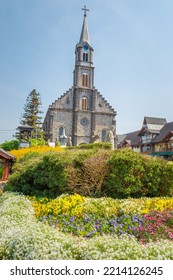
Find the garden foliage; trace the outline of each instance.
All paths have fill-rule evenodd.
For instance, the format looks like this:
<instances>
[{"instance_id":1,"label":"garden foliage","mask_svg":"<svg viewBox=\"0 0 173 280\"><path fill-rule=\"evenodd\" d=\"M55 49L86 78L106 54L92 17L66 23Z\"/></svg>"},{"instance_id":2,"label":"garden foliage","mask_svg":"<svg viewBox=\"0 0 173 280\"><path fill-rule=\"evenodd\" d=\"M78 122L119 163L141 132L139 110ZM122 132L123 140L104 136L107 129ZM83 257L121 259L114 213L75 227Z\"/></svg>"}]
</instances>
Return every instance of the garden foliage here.
<instances>
[{"instance_id":1,"label":"garden foliage","mask_svg":"<svg viewBox=\"0 0 173 280\"><path fill-rule=\"evenodd\" d=\"M167 164L164 160L148 156L144 156L133 151L134 150L127 149L125 150L117 150L112 153L108 162L110 166L110 171L105 180L104 185L107 191L111 197L125 198L128 197L136 197L147 196L151 197L160 196L171 196L173 193L173 170L172 165Z\"/></svg>"},{"instance_id":2,"label":"garden foliage","mask_svg":"<svg viewBox=\"0 0 173 280\"><path fill-rule=\"evenodd\" d=\"M11 193L4 193L0 198L0 209L1 213L0 220L0 226L1 230L0 235L0 259L17 260L34 260L53 259L92 260L100 260L104 259L119 260L173 260L173 245L172 241L159 239L157 242L150 242L144 245L138 242L136 238L127 234L117 235L110 235L96 236L92 238L88 238L78 237L67 233L63 233L58 230L58 228L51 227L45 223L40 222L36 220L31 202L24 195L15 195ZM65 196L60 197L61 202L59 205L63 204L63 198L64 200L64 208L67 203L67 208L71 211L67 202L73 201L73 207L82 203L83 199L78 195L74 198Z\"/></svg>"},{"instance_id":3,"label":"garden foliage","mask_svg":"<svg viewBox=\"0 0 173 280\"><path fill-rule=\"evenodd\" d=\"M55 196L65 193L80 193L78 194L94 197L100 197L107 196L115 198L139 197L148 196L146 197L167 196L173 195L173 165L167 163L166 161L148 156L144 156L129 149L110 151L112 150L98 149L97 147L94 149L76 149L60 151L53 150L48 152L37 152L36 148L34 152L19 158L16 162L13 169L13 173L10 177L6 190L11 190L20 192L31 195L40 195ZM42 151L41 148L37 150Z\"/></svg>"},{"instance_id":4,"label":"garden foliage","mask_svg":"<svg viewBox=\"0 0 173 280\"><path fill-rule=\"evenodd\" d=\"M76 149L74 150L81 149L79 150L83 149L81 150L92 149L102 149L111 150L112 148L112 144L108 142L100 142L96 143L82 144L81 144L78 146L71 146L66 148L69 149Z\"/></svg>"},{"instance_id":5,"label":"garden foliage","mask_svg":"<svg viewBox=\"0 0 173 280\"><path fill-rule=\"evenodd\" d=\"M22 157L19 158L13 167L13 174L10 176L9 181L4 190L16 191L28 195L34 195L43 196L54 197L68 191L68 178L67 167L74 163L76 167L80 167L83 163L83 161L93 153L93 151L87 151L83 152L75 151L67 151L63 150L65 151L53 152L41 153L36 151L26 154Z\"/></svg>"},{"instance_id":6,"label":"garden foliage","mask_svg":"<svg viewBox=\"0 0 173 280\"><path fill-rule=\"evenodd\" d=\"M19 147L19 140L12 140L10 141L5 141L4 143L0 144L0 148L5 149L3 150L9 151L14 150L12 149L17 150Z\"/></svg>"}]
</instances>

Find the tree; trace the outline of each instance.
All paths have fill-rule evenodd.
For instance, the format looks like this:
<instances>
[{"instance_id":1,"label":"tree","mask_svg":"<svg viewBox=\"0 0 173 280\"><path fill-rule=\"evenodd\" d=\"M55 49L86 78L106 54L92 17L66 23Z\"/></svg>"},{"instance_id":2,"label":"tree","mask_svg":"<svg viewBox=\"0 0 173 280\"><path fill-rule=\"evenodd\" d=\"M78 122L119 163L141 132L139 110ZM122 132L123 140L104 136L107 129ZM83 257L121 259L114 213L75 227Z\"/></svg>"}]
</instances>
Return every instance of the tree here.
<instances>
[{"instance_id":1,"label":"tree","mask_svg":"<svg viewBox=\"0 0 173 280\"><path fill-rule=\"evenodd\" d=\"M43 113L40 108L42 105L40 93L38 93L34 88L28 95L26 100L26 104L24 106L24 113L22 114L20 123L23 125L28 125L33 127L32 138L39 139L43 139L42 122L42 118L41 114Z\"/></svg>"}]
</instances>

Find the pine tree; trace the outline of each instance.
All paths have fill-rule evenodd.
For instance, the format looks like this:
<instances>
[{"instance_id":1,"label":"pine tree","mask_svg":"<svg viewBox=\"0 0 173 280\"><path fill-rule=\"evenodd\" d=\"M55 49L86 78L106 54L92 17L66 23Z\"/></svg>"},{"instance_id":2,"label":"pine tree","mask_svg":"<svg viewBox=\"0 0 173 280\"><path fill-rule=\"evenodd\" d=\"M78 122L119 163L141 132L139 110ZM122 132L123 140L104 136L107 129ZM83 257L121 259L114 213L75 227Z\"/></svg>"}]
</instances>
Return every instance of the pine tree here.
<instances>
[{"instance_id":1,"label":"pine tree","mask_svg":"<svg viewBox=\"0 0 173 280\"><path fill-rule=\"evenodd\" d=\"M38 93L34 88L28 95L26 100L26 104L24 106L24 112L21 117L20 124L24 125L28 125L33 127L32 138L39 139L43 139L42 122L42 118L41 114L43 113L40 108L42 105L40 93Z\"/></svg>"}]
</instances>

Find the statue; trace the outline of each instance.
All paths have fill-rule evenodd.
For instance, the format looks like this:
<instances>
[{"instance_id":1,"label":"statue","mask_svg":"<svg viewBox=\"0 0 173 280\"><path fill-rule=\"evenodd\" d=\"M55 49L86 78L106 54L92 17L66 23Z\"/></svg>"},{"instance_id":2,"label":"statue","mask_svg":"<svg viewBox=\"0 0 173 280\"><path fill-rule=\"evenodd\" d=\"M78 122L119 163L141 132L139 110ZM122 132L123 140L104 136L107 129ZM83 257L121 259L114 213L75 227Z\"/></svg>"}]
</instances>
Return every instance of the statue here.
<instances>
[{"instance_id":1,"label":"statue","mask_svg":"<svg viewBox=\"0 0 173 280\"><path fill-rule=\"evenodd\" d=\"M111 143L112 145L112 150L114 150L115 146L114 141L114 137L115 127L113 124L108 132L107 137L107 141Z\"/></svg>"}]
</instances>

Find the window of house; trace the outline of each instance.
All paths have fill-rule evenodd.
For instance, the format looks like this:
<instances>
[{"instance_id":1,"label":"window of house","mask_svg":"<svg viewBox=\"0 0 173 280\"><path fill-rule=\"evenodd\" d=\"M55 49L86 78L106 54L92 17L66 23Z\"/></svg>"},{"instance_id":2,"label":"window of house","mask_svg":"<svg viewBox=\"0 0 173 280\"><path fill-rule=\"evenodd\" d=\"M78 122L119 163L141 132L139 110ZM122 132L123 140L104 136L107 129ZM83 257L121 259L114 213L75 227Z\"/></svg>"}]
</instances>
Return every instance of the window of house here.
<instances>
[{"instance_id":1,"label":"window of house","mask_svg":"<svg viewBox=\"0 0 173 280\"><path fill-rule=\"evenodd\" d=\"M143 146L142 148L142 152L151 152L151 147L149 146Z\"/></svg>"},{"instance_id":2,"label":"window of house","mask_svg":"<svg viewBox=\"0 0 173 280\"><path fill-rule=\"evenodd\" d=\"M82 86L84 87L88 87L88 75L86 74L82 74Z\"/></svg>"},{"instance_id":3,"label":"window of house","mask_svg":"<svg viewBox=\"0 0 173 280\"><path fill-rule=\"evenodd\" d=\"M88 98L84 97L82 99L82 110L87 110L87 99Z\"/></svg>"},{"instance_id":4,"label":"window of house","mask_svg":"<svg viewBox=\"0 0 173 280\"><path fill-rule=\"evenodd\" d=\"M147 134L146 132L146 134L142 136L142 143L145 143L143 144L151 142L152 138L152 134Z\"/></svg>"}]
</instances>

